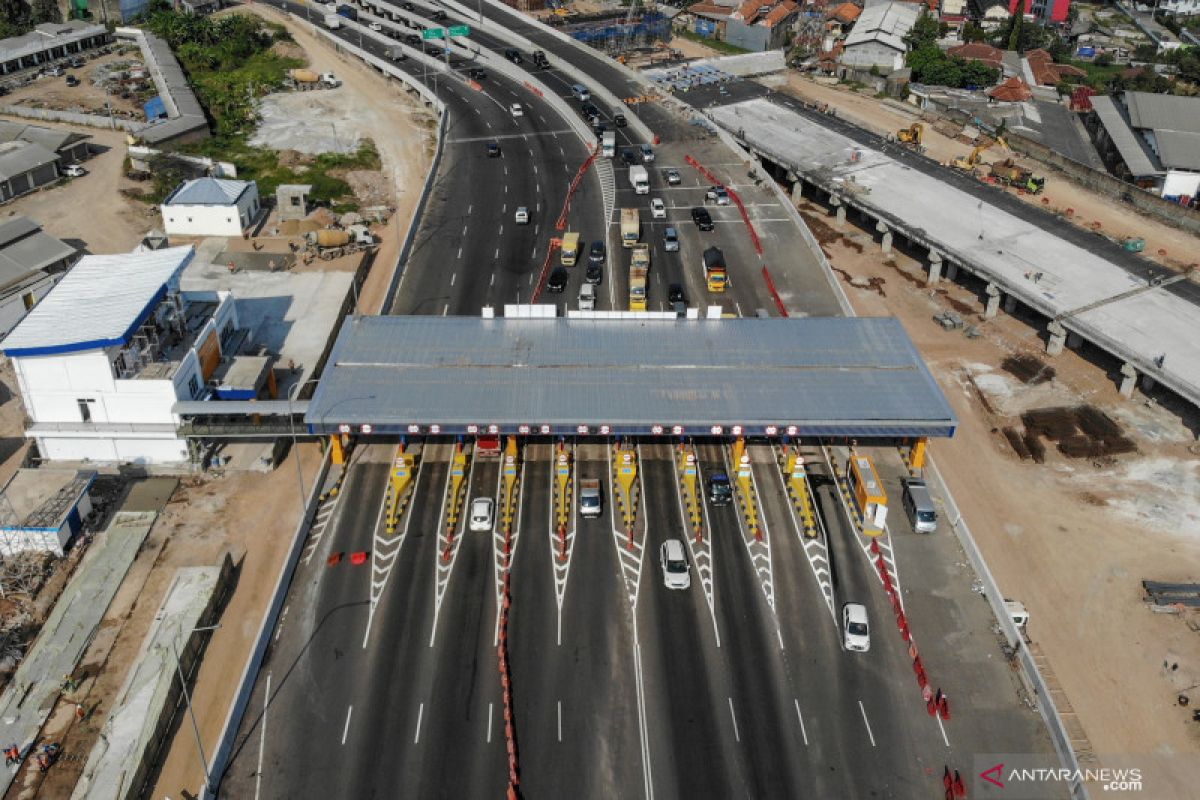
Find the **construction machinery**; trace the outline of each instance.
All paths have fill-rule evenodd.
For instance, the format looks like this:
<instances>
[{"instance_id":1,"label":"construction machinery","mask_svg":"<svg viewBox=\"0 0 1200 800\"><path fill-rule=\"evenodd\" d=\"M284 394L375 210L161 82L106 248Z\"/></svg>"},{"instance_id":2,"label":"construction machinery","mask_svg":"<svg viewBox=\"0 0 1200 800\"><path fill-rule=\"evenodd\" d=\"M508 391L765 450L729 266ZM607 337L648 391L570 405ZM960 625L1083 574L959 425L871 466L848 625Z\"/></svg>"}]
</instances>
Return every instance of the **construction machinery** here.
<instances>
[{"instance_id":1,"label":"construction machinery","mask_svg":"<svg viewBox=\"0 0 1200 800\"><path fill-rule=\"evenodd\" d=\"M1035 176L1032 171L1019 165L1013 159L1009 158L1003 161L992 163L989 168L989 176L1001 184L1014 187L1035 195L1041 193L1045 186L1045 177Z\"/></svg>"},{"instance_id":2,"label":"construction machinery","mask_svg":"<svg viewBox=\"0 0 1200 800\"><path fill-rule=\"evenodd\" d=\"M305 233L306 252L315 252L322 260L330 260L371 247L376 243L373 236L365 225L352 225L345 229L322 229Z\"/></svg>"},{"instance_id":3,"label":"construction machinery","mask_svg":"<svg viewBox=\"0 0 1200 800\"><path fill-rule=\"evenodd\" d=\"M919 122L915 122L909 127L898 130L895 134L895 140L900 143L921 152L925 149L922 143L924 126Z\"/></svg>"},{"instance_id":4,"label":"construction machinery","mask_svg":"<svg viewBox=\"0 0 1200 800\"><path fill-rule=\"evenodd\" d=\"M980 161L981 154L992 146L992 141L976 146L966 158L957 158L951 161L948 165L956 169L966 172L973 172Z\"/></svg>"},{"instance_id":5,"label":"construction machinery","mask_svg":"<svg viewBox=\"0 0 1200 800\"><path fill-rule=\"evenodd\" d=\"M302 90L324 88L338 88L342 82L332 72L320 73L307 69L290 69L286 75L295 89Z\"/></svg>"}]
</instances>

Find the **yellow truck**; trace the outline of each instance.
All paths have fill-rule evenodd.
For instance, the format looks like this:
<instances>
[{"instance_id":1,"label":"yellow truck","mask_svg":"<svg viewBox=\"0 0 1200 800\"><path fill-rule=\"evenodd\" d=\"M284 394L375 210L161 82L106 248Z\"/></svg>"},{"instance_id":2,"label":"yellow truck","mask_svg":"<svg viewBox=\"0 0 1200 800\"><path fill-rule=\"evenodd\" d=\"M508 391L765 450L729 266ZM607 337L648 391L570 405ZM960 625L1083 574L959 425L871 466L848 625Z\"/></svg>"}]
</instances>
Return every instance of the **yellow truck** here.
<instances>
[{"instance_id":1,"label":"yellow truck","mask_svg":"<svg viewBox=\"0 0 1200 800\"><path fill-rule=\"evenodd\" d=\"M640 238L640 216L638 208L621 208L620 228L622 245L625 247L632 247L637 243Z\"/></svg>"},{"instance_id":2,"label":"yellow truck","mask_svg":"<svg viewBox=\"0 0 1200 800\"><path fill-rule=\"evenodd\" d=\"M631 311L647 311L647 283L650 264L650 249L648 244L637 244L633 246L629 278L630 288L629 307Z\"/></svg>"},{"instance_id":3,"label":"yellow truck","mask_svg":"<svg viewBox=\"0 0 1200 800\"><path fill-rule=\"evenodd\" d=\"M567 232L562 240L561 251L561 262L563 266L572 266L575 264L579 254L579 246L580 236L578 232Z\"/></svg>"}]
</instances>

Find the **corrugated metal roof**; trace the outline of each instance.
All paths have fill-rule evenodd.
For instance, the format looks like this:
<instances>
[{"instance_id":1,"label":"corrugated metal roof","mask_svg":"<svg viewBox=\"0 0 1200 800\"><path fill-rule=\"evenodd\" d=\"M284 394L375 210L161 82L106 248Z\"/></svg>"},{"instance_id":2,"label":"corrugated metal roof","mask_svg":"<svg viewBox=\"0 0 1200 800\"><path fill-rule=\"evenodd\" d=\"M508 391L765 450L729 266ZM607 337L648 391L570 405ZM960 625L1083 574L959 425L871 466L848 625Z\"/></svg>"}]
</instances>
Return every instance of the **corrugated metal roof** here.
<instances>
[{"instance_id":1,"label":"corrugated metal roof","mask_svg":"<svg viewBox=\"0 0 1200 800\"><path fill-rule=\"evenodd\" d=\"M14 283L22 281L30 274L68 258L75 254L75 248L41 231L40 226L25 218L19 218L0 227L0 279L0 288L4 288ZM11 225L24 222L32 224L32 231L25 226L21 226L22 233L18 238L7 234Z\"/></svg>"},{"instance_id":2,"label":"corrugated metal roof","mask_svg":"<svg viewBox=\"0 0 1200 800\"><path fill-rule=\"evenodd\" d=\"M575 433L578 425L609 425L612 433L650 433L653 425L683 425L689 434L707 434L711 425L744 425L748 434L774 426L798 425L808 435L950 435L956 423L951 409L900 323L892 318L821 318L664 321L423 317L363 317L345 322L305 419L313 431L334 432L340 424L370 424L376 433L405 432L408 425L439 425L446 434L473 425L498 425L502 431L516 432L519 425L551 425L553 433Z\"/></svg>"},{"instance_id":3,"label":"corrugated metal roof","mask_svg":"<svg viewBox=\"0 0 1200 800\"><path fill-rule=\"evenodd\" d=\"M1093 109L1133 177L1160 174L1163 170L1155 164L1151 153L1140 137L1132 129L1118 106L1108 95L1096 95L1091 97Z\"/></svg>"},{"instance_id":4,"label":"corrugated metal roof","mask_svg":"<svg viewBox=\"0 0 1200 800\"><path fill-rule=\"evenodd\" d=\"M908 48L903 38L913 27L921 11L920 7L911 3L892 2L866 6L862 12L844 43L847 48L870 41L878 41L903 52Z\"/></svg>"},{"instance_id":5,"label":"corrugated metal roof","mask_svg":"<svg viewBox=\"0 0 1200 800\"><path fill-rule=\"evenodd\" d=\"M38 144L18 140L0 145L0 180L7 180L59 160L59 155Z\"/></svg>"},{"instance_id":6,"label":"corrugated metal roof","mask_svg":"<svg viewBox=\"0 0 1200 800\"><path fill-rule=\"evenodd\" d=\"M88 350L125 343L165 293L168 285L177 283L179 275L194 255L191 245L141 253L84 256L0 344L7 356L32 356Z\"/></svg>"},{"instance_id":7,"label":"corrugated metal roof","mask_svg":"<svg viewBox=\"0 0 1200 800\"><path fill-rule=\"evenodd\" d=\"M1165 167L1200 171L1200 133L1169 130L1156 130L1155 135L1160 160Z\"/></svg>"},{"instance_id":8,"label":"corrugated metal roof","mask_svg":"<svg viewBox=\"0 0 1200 800\"><path fill-rule=\"evenodd\" d=\"M161 205L203 205L218 206L235 205L240 197L254 183L245 181L206 177L187 181L180 185Z\"/></svg>"},{"instance_id":9,"label":"corrugated metal roof","mask_svg":"<svg viewBox=\"0 0 1200 800\"><path fill-rule=\"evenodd\" d=\"M1122 98L1127 108L1131 125L1135 128L1181 131L1200 134L1200 98L1137 92L1124 92Z\"/></svg>"}]
</instances>

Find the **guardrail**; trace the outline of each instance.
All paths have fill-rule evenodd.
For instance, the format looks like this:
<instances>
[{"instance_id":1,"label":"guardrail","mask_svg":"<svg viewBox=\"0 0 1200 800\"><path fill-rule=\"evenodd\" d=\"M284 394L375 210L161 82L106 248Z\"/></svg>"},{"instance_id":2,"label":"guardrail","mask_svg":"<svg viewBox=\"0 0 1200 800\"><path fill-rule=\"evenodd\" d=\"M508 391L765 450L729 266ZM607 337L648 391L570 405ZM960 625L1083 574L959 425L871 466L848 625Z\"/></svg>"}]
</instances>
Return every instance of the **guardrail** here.
<instances>
[{"instance_id":1,"label":"guardrail","mask_svg":"<svg viewBox=\"0 0 1200 800\"><path fill-rule=\"evenodd\" d=\"M408 226L380 312L386 315L392 306L404 276L418 229L423 218L427 201L435 181L443 152L447 123L448 113L444 108L439 111L439 121L435 152L428 172Z\"/></svg>"},{"instance_id":2,"label":"guardrail","mask_svg":"<svg viewBox=\"0 0 1200 800\"><path fill-rule=\"evenodd\" d=\"M238 688L210 762L206 785L207 794L199 800L216 797L216 791L228 766L240 725L250 701L256 678L266 654L272 631L277 623L304 546L310 526L322 496L321 490L331 468L331 450L327 450L302 512L289 552L277 578L272 597L261 623L253 648L241 675ZM298 453L293 452L293 456L299 458Z\"/></svg>"}]
</instances>

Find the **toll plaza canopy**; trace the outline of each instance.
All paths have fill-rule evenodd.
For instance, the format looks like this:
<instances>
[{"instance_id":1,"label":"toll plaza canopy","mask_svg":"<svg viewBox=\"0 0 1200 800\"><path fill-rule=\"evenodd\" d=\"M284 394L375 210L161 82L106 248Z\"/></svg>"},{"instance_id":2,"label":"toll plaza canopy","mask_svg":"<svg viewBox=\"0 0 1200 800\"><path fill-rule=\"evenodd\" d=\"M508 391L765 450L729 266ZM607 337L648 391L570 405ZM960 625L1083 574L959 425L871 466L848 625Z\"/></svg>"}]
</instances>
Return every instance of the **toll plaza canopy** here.
<instances>
[{"instance_id":1,"label":"toll plaza canopy","mask_svg":"<svg viewBox=\"0 0 1200 800\"><path fill-rule=\"evenodd\" d=\"M744 435L877 438L951 436L957 424L953 412L899 321L891 318L611 319L567 318L536 319L414 316L354 317L345 321L304 419L311 433L425 434L496 433L571 435Z\"/></svg>"}]
</instances>

